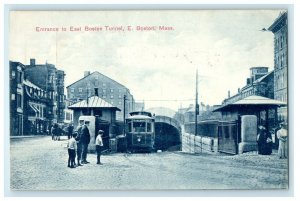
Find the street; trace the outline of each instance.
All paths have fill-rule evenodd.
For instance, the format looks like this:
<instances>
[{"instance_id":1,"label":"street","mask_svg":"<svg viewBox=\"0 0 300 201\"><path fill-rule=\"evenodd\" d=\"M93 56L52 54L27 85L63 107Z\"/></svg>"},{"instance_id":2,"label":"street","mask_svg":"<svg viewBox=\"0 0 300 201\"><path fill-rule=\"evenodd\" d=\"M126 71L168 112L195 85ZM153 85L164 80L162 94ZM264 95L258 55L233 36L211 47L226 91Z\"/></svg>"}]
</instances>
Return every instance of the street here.
<instances>
[{"instance_id":1,"label":"street","mask_svg":"<svg viewBox=\"0 0 300 201\"><path fill-rule=\"evenodd\" d=\"M258 155L254 151L240 155L210 154L200 154L196 155L179 152L171 152L131 154L116 153L102 156L101 161L103 165L96 165L96 154L88 154L87 160L91 163L72 169L67 167L68 156L66 146L67 142L66 137L60 141L52 141L50 136L41 137L11 139L10 153L11 163L11 190L136 190L195 189L276 189L288 187L288 159L278 159L276 152L269 156Z\"/></svg>"}]
</instances>

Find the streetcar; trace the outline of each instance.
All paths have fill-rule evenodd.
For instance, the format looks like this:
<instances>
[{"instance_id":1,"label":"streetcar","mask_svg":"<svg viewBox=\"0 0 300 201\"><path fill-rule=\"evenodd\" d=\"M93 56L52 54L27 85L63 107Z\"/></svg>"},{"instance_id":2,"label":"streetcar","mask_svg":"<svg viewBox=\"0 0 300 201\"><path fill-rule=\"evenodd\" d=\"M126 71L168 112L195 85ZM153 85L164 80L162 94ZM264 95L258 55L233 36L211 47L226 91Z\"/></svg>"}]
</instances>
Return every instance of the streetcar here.
<instances>
[{"instance_id":1,"label":"streetcar","mask_svg":"<svg viewBox=\"0 0 300 201\"><path fill-rule=\"evenodd\" d=\"M127 147L128 151L133 152L151 152L154 150L155 136L155 122L154 117L150 112L142 111L138 111L136 112L131 112L129 117L126 120L126 131Z\"/></svg>"}]
</instances>

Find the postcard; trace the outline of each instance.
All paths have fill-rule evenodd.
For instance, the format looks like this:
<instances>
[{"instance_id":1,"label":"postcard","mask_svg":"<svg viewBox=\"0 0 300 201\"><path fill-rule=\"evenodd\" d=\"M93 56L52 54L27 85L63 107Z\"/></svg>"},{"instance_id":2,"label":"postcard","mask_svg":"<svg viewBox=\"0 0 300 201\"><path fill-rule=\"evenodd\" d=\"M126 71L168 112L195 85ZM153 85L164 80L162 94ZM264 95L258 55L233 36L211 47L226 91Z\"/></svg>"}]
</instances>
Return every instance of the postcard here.
<instances>
[{"instance_id":1,"label":"postcard","mask_svg":"<svg viewBox=\"0 0 300 201\"><path fill-rule=\"evenodd\" d=\"M289 189L289 165L288 66L288 11L283 9L216 10L141 10L57 11L9 11L9 82L10 132L7 136L10 140L10 190L15 191L164 190L216 190L233 189L252 190Z\"/></svg>"}]
</instances>

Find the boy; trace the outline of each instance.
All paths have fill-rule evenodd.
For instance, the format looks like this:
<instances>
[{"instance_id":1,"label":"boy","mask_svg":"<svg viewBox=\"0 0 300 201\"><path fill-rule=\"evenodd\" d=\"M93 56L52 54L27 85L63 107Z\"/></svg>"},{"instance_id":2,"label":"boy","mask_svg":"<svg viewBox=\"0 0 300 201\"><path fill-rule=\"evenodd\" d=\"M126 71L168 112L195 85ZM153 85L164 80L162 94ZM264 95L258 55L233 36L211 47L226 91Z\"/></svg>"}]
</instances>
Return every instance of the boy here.
<instances>
[{"instance_id":1,"label":"boy","mask_svg":"<svg viewBox=\"0 0 300 201\"><path fill-rule=\"evenodd\" d=\"M76 152L75 153L76 147L76 142L75 138L77 134L75 132L72 136L72 138L68 140L68 146L67 144L68 150L68 156L69 154L68 163L68 167L73 168L75 168L75 164L76 166L75 162Z\"/></svg>"},{"instance_id":2,"label":"boy","mask_svg":"<svg viewBox=\"0 0 300 201\"><path fill-rule=\"evenodd\" d=\"M100 161L101 152L101 148L103 145L102 136L104 132L103 130L99 130L98 133L98 134L95 141L96 146L97 158L97 164L102 165L102 163Z\"/></svg>"}]
</instances>

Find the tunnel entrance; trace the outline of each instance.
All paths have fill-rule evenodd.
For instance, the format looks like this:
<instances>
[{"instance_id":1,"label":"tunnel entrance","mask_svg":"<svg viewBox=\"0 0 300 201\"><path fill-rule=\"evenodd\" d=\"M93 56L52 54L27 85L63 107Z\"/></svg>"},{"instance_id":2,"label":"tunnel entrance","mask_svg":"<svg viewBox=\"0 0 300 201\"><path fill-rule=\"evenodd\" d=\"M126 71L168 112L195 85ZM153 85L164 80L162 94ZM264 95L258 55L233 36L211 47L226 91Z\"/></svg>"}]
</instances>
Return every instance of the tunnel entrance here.
<instances>
[{"instance_id":1,"label":"tunnel entrance","mask_svg":"<svg viewBox=\"0 0 300 201\"><path fill-rule=\"evenodd\" d=\"M155 125L155 148L156 150L169 151L177 151L181 150L181 134L179 130L175 127L167 123L160 122L156 122Z\"/></svg>"}]
</instances>

